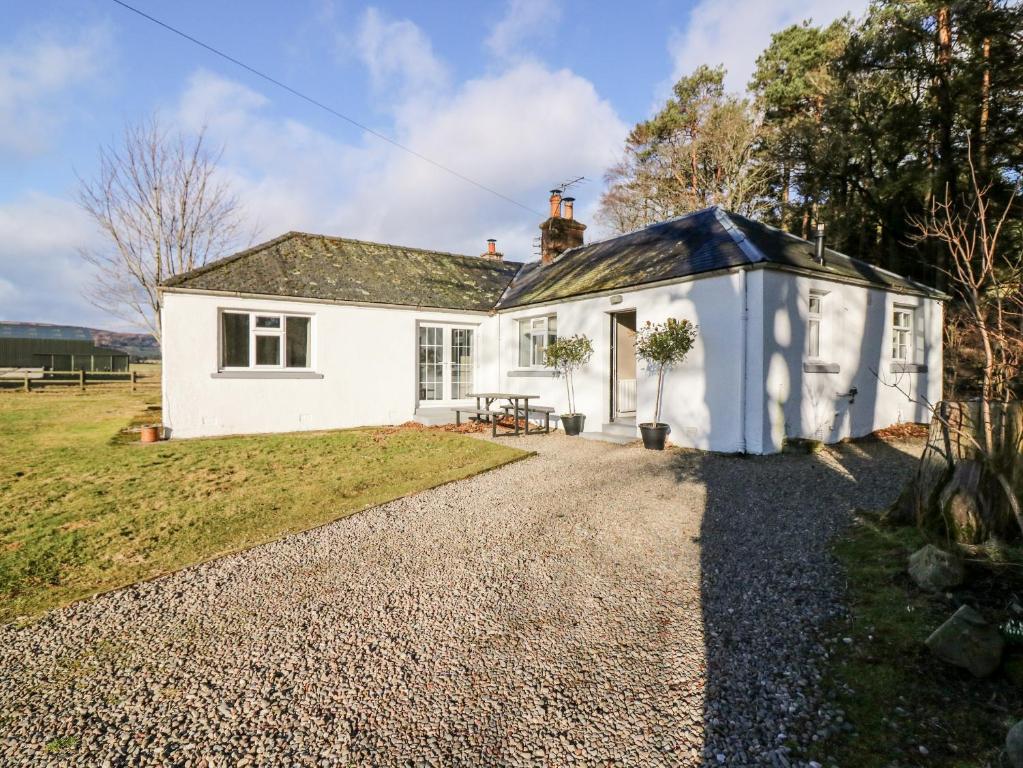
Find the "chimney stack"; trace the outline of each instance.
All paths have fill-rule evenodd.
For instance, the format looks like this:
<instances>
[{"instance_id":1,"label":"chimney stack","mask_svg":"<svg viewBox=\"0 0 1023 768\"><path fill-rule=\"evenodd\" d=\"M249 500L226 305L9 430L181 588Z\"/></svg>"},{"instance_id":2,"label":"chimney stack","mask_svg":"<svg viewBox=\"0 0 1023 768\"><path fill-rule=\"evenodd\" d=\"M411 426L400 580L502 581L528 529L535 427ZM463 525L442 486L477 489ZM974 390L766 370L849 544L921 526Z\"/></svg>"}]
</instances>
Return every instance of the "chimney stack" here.
<instances>
[{"instance_id":1,"label":"chimney stack","mask_svg":"<svg viewBox=\"0 0 1023 768\"><path fill-rule=\"evenodd\" d=\"M575 198L571 197L563 197L564 209L564 218L571 221L574 217L574 202Z\"/></svg>"},{"instance_id":2,"label":"chimney stack","mask_svg":"<svg viewBox=\"0 0 1023 768\"><path fill-rule=\"evenodd\" d=\"M816 224L814 259L821 265L824 266L825 227L823 222L819 221Z\"/></svg>"},{"instance_id":3,"label":"chimney stack","mask_svg":"<svg viewBox=\"0 0 1023 768\"><path fill-rule=\"evenodd\" d=\"M561 218L561 208L562 198L560 189L551 190L550 203L550 218Z\"/></svg>"},{"instance_id":4,"label":"chimney stack","mask_svg":"<svg viewBox=\"0 0 1023 768\"><path fill-rule=\"evenodd\" d=\"M560 189L551 190L550 205L550 217L540 225L541 233L541 260L544 265L550 264L565 251L583 245L586 225L574 219L574 197L563 198ZM562 217L562 202L565 202L565 215Z\"/></svg>"},{"instance_id":5,"label":"chimney stack","mask_svg":"<svg viewBox=\"0 0 1023 768\"><path fill-rule=\"evenodd\" d=\"M495 261L499 261L503 260L503 254L496 250L496 239L491 238L487 240L487 251L481 254L481 258Z\"/></svg>"}]
</instances>

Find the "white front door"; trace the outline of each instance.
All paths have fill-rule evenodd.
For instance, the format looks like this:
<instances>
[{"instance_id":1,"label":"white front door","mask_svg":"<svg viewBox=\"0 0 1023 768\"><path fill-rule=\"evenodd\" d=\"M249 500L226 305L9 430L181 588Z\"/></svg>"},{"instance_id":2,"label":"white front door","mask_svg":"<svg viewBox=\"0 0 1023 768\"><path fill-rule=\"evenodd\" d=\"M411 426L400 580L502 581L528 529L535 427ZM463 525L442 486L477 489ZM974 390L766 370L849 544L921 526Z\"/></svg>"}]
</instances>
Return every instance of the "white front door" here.
<instances>
[{"instance_id":1,"label":"white front door","mask_svg":"<svg viewBox=\"0 0 1023 768\"><path fill-rule=\"evenodd\" d=\"M417 384L419 405L441 405L466 401L469 393L473 391L475 338L475 328L460 326L420 324L417 329Z\"/></svg>"}]
</instances>

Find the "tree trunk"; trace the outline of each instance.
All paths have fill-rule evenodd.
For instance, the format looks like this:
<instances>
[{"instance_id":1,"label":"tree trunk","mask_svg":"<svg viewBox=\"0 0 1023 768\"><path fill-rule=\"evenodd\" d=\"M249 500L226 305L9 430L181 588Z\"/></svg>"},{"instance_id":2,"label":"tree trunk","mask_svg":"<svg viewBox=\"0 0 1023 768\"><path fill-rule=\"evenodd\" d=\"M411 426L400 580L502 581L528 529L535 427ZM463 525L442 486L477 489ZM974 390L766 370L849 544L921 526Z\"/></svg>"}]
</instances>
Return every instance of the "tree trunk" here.
<instances>
[{"instance_id":1,"label":"tree trunk","mask_svg":"<svg viewBox=\"0 0 1023 768\"><path fill-rule=\"evenodd\" d=\"M987 166L987 139L990 110L990 88L991 84L990 61L990 37L985 37L982 42L982 54L983 66L980 99L981 103L978 130L978 151L979 163L982 173L986 172Z\"/></svg>"},{"instance_id":2,"label":"tree trunk","mask_svg":"<svg viewBox=\"0 0 1023 768\"><path fill-rule=\"evenodd\" d=\"M658 373L658 377L656 399L655 404L654 425L660 423L660 418L662 399L663 382L665 370L664 366L660 366Z\"/></svg>"}]
</instances>

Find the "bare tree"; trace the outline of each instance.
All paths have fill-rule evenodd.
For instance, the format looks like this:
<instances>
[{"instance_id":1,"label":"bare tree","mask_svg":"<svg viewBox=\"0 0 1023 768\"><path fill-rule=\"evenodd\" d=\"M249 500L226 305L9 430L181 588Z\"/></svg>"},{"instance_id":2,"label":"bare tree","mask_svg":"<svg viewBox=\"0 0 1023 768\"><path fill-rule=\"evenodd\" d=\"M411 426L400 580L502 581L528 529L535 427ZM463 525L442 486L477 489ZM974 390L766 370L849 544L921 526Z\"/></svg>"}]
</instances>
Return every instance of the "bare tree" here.
<instances>
[{"instance_id":1,"label":"bare tree","mask_svg":"<svg viewBox=\"0 0 1023 768\"><path fill-rule=\"evenodd\" d=\"M1023 426L1017 405L1011 403L1023 361L1023 255L1017 249L1001 247L1000 241L1019 190L1017 185L1000 204L995 198L991 184L980 183L972 156L968 150L969 186L960 198L947 191L943 202L933 202L927 217L913 220L917 241L937 240L947 252L946 266L940 267L961 305L952 332L952 338L974 337L981 348L980 397L977 403L932 403L875 373L885 383L902 391L910 399L925 404L932 413L932 430L916 476L905 494L917 512L918 520L934 520L934 513L948 525L958 514L969 519L986 520L994 525L968 525L958 535L972 536L986 529L1004 529L1000 509L1008 510L1023 535L1023 508L1014 486L1023 461ZM1004 505L985 493L989 477L998 486ZM960 513L953 513L952 501L961 498Z\"/></svg>"},{"instance_id":2,"label":"bare tree","mask_svg":"<svg viewBox=\"0 0 1023 768\"><path fill-rule=\"evenodd\" d=\"M164 279L196 268L239 245L242 218L238 199L216 171L220 153L208 150L204 129L194 136L169 132L155 115L138 123L126 125L121 143L101 148L96 179L89 181L80 178L79 201L107 237L107 247L81 251L83 258L95 268L95 281L86 294L97 307L135 323L141 321L161 341L161 311L157 288Z\"/></svg>"},{"instance_id":3,"label":"bare tree","mask_svg":"<svg viewBox=\"0 0 1023 768\"><path fill-rule=\"evenodd\" d=\"M967 327L975 333L981 344L983 359L981 374L981 406L982 432L985 450L990 452L994 445L990 405L993 401L1006 403L1014 397L1013 383L1020 373L1023 351L1023 255L1017 250L999 248L1001 238L1019 189L1014 187L999 213L992 195L992 185L979 182L972 154L968 151L967 159L970 176L970 193L957 201L947 190L944 202L934 202L927 217L912 221L917 230L917 241L936 239L948 253L948 266L941 269L948 279L950 287L962 304Z\"/></svg>"}]
</instances>

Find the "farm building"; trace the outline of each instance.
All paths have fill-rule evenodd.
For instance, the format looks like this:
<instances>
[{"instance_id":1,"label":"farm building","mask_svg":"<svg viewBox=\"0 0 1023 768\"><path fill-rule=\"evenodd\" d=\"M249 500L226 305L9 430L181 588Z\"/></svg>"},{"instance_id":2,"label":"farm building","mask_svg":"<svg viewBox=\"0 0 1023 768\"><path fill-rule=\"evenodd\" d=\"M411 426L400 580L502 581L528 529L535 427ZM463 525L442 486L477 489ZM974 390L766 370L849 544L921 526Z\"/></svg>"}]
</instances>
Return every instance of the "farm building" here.
<instances>
[{"instance_id":1,"label":"farm building","mask_svg":"<svg viewBox=\"0 0 1023 768\"><path fill-rule=\"evenodd\" d=\"M98 346L87 329L63 326L52 326L23 323L0 323L0 369L45 369L55 371L76 371L80 370L112 372L129 371L129 354L120 350Z\"/></svg>"}]
</instances>

